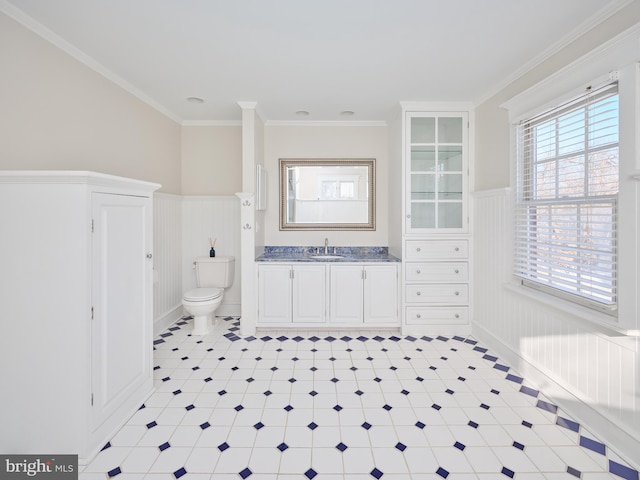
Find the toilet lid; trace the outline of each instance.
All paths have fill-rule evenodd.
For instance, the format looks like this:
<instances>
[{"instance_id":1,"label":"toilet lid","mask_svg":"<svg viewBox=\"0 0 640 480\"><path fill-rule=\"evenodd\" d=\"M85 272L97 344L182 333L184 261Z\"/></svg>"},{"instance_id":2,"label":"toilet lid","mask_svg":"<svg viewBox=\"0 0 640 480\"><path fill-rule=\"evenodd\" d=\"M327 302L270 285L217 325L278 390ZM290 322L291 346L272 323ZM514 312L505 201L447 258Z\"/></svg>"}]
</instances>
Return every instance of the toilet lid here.
<instances>
[{"instance_id":1,"label":"toilet lid","mask_svg":"<svg viewBox=\"0 0 640 480\"><path fill-rule=\"evenodd\" d=\"M217 298L223 293L223 289L219 288L198 288L191 290L187 291L184 295L184 300L197 302L200 301L205 301L212 300Z\"/></svg>"}]
</instances>

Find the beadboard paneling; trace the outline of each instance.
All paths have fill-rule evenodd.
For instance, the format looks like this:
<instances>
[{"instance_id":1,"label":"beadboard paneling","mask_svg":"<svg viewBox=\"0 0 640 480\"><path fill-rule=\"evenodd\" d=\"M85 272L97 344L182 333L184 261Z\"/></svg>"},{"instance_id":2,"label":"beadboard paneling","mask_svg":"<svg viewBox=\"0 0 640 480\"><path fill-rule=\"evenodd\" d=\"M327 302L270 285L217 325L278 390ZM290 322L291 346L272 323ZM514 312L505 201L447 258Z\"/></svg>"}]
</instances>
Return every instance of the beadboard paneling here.
<instances>
[{"instance_id":1,"label":"beadboard paneling","mask_svg":"<svg viewBox=\"0 0 640 480\"><path fill-rule=\"evenodd\" d=\"M513 238L512 229L512 198L508 188L474 194L475 218L474 247L476 255L475 277L473 282L475 305L472 323L474 335L504 357L513 361L512 366L531 381L539 383L542 389L563 398L554 398L557 403L591 428L635 463L640 463L640 402L639 347L637 338L608 335L576 314L572 314L517 292L520 287L514 286L511 271Z\"/></svg>"},{"instance_id":2,"label":"beadboard paneling","mask_svg":"<svg viewBox=\"0 0 640 480\"><path fill-rule=\"evenodd\" d=\"M157 193L154 196L153 210L154 214L154 335L158 334L182 315L182 246L182 196Z\"/></svg>"},{"instance_id":3,"label":"beadboard paneling","mask_svg":"<svg viewBox=\"0 0 640 480\"><path fill-rule=\"evenodd\" d=\"M216 315L240 315L240 206L238 197L222 196L183 196L182 201L182 272L183 292L196 287L195 273L193 269L193 262L196 257L209 255L209 237L217 239L215 248L217 256L234 256L236 260L235 267L235 277L233 286L225 291L223 302L216 312Z\"/></svg>"}]
</instances>

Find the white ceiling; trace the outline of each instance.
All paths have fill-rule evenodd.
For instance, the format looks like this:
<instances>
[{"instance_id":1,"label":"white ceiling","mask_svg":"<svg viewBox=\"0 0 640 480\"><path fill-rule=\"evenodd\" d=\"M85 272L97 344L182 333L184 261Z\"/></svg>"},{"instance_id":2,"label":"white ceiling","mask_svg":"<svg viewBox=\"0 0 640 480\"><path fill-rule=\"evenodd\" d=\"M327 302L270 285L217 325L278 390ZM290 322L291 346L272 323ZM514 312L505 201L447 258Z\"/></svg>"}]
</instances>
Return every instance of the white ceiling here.
<instances>
[{"instance_id":1,"label":"white ceiling","mask_svg":"<svg viewBox=\"0 0 640 480\"><path fill-rule=\"evenodd\" d=\"M556 49L627 4L629 0L57 0L0 0L1 9L177 120L185 123L237 121L242 117L237 101L256 101L265 121L384 121L399 101L480 101ZM205 100L201 105L185 101L191 95ZM306 109L310 114L304 118L294 113ZM346 109L356 113L349 117L339 114Z\"/></svg>"}]
</instances>

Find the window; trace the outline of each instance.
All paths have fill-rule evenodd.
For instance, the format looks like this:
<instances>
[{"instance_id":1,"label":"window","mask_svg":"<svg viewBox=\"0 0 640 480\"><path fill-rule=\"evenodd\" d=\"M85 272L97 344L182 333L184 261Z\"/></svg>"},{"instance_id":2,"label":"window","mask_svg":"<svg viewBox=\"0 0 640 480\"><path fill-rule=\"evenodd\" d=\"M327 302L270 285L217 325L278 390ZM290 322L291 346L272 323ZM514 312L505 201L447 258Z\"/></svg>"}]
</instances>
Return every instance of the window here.
<instances>
[{"instance_id":1,"label":"window","mask_svg":"<svg viewBox=\"0 0 640 480\"><path fill-rule=\"evenodd\" d=\"M543 290L613 314L617 304L617 260L616 225L619 175L618 152L618 125L619 121L617 83L612 83L545 113L520 123L517 133L515 274L522 279L523 284Z\"/></svg>"}]
</instances>

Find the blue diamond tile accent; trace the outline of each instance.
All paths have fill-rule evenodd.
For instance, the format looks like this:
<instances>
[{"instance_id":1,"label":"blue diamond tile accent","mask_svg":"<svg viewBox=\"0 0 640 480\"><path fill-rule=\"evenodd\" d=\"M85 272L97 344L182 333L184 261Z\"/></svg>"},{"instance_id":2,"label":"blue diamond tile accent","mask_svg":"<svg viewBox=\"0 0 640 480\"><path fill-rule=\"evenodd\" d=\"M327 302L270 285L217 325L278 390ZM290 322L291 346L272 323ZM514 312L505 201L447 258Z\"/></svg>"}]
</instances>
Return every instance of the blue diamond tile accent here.
<instances>
[{"instance_id":1,"label":"blue diamond tile accent","mask_svg":"<svg viewBox=\"0 0 640 480\"><path fill-rule=\"evenodd\" d=\"M386 404L382 407L382 408L386 410L387 411L389 411L393 408L390 405Z\"/></svg>"},{"instance_id":2,"label":"blue diamond tile accent","mask_svg":"<svg viewBox=\"0 0 640 480\"><path fill-rule=\"evenodd\" d=\"M378 377L374 378L374 382L375 381L379 383L382 382L382 379Z\"/></svg>"},{"instance_id":3,"label":"blue diamond tile accent","mask_svg":"<svg viewBox=\"0 0 640 480\"><path fill-rule=\"evenodd\" d=\"M177 390L176 390L172 392L174 396L175 395L178 395L182 393L183 392L179 389Z\"/></svg>"},{"instance_id":4,"label":"blue diamond tile accent","mask_svg":"<svg viewBox=\"0 0 640 480\"><path fill-rule=\"evenodd\" d=\"M606 455L606 446L599 442L584 436L580 436L580 446L584 447L602 455Z\"/></svg>"},{"instance_id":5,"label":"blue diamond tile accent","mask_svg":"<svg viewBox=\"0 0 640 480\"><path fill-rule=\"evenodd\" d=\"M533 426L533 424L529 422L525 421L522 421L522 425L528 428L532 428Z\"/></svg>"},{"instance_id":6,"label":"blue diamond tile accent","mask_svg":"<svg viewBox=\"0 0 640 480\"><path fill-rule=\"evenodd\" d=\"M312 422L308 424L307 427L312 430L314 430L319 426L314 422Z\"/></svg>"},{"instance_id":7,"label":"blue diamond tile accent","mask_svg":"<svg viewBox=\"0 0 640 480\"><path fill-rule=\"evenodd\" d=\"M317 476L317 472L314 470L310 468L303 474L310 480Z\"/></svg>"},{"instance_id":8,"label":"blue diamond tile accent","mask_svg":"<svg viewBox=\"0 0 640 480\"><path fill-rule=\"evenodd\" d=\"M485 354L482 358L489 361L494 362L495 362L499 359L497 357L487 354Z\"/></svg>"},{"instance_id":9,"label":"blue diamond tile accent","mask_svg":"<svg viewBox=\"0 0 640 480\"><path fill-rule=\"evenodd\" d=\"M536 406L539 408L554 414L558 413L557 412L558 407L557 406L550 403L539 399Z\"/></svg>"},{"instance_id":10,"label":"blue diamond tile accent","mask_svg":"<svg viewBox=\"0 0 640 480\"><path fill-rule=\"evenodd\" d=\"M503 467L501 471L502 474L510 478L514 478L515 474L513 471L505 467Z\"/></svg>"},{"instance_id":11,"label":"blue diamond tile accent","mask_svg":"<svg viewBox=\"0 0 640 480\"><path fill-rule=\"evenodd\" d=\"M110 478L118 475L122 473L120 467L117 467L107 472L107 474Z\"/></svg>"},{"instance_id":12,"label":"blue diamond tile accent","mask_svg":"<svg viewBox=\"0 0 640 480\"><path fill-rule=\"evenodd\" d=\"M204 379L204 382L209 382L213 380L211 377L208 377Z\"/></svg>"},{"instance_id":13,"label":"blue diamond tile accent","mask_svg":"<svg viewBox=\"0 0 640 480\"><path fill-rule=\"evenodd\" d=\"M416 377L416 380L420 382L423 382L424 380L424 378L419 376L420 377Z\"/></svg>"},{"instance_id":14,"label":"blue diamond tile accent","mask_svg":"<svg viewBox=\"0 0 640 480\"><path fill-rule=\"evenodd\" d=\"M240 477L243 479L243 480L249 477L253 473L248 467L239 472Z\"/></svg>"},{"instance_id":15,"label":"blue diamond tile accent","mask_svg":"<svg viewBox=\"0 0 640 480\"><path fill-rule=\"evenodd\" d=\"M317 393L319 392L317 392L313 390L310 393L309 391L309 395L313 397L319 394Z\"/></svg>"},{"instance_id":16,"label":"blue diamond tile accent","mask_svg":"<svg viewBox=\"0 0 640 480\"><path fill-rule=\"evenodd\" d=\"M337 444L335 448L342 452L343 452L349 447L343 443L341 442Z\"/></svg>"},{"instance_id":17,"label":"blue diamond tile accent","mask_svg":"<svg viewBox=\"0 0 640 480\"><path fill-rule=\"evenodd\" d=\"M439 405L434 403L431 407L436 410L440 410L442 407Z\"/></svg>"},{"instance_id":18,"label":"blue diamond tile accent","mask_svg":"<svg viewBox=\"0 0 640 480\"><path fill-rule=\"evenodd\" d=\"M510 367L500 364L496 363L493 368L505 372L505 373L509 371L510 369Z\"/></svg>"},{"instance_id":19,"label":"blue diamond tile accent","mask_svg":"<svg viewBox=\"0 0 640 480\"><path fill-rule=\"evenodd\" d=\"M396 449L402 452L407 449L406 445L405 445L400 442L398 442L395 446Z\"/></svg>"},{"instance_id":20,"label":"blue diamond tile accent","mask_svg":"<svg viewBox=\"0 0 640 480\"><path fill-rule=\"evenodd\" d=\"M491 407L483 403L479 406L482 408L486 410L489 410L490 408Z\"/></svg>"},{"instance_id":21,"label":"blue diamond tile accent","mask_svg":"<svg viewBox=\"0 0 640 480\"><path fill-rule=\"evenodd\" d=\"M441 336L437 336L439 337L436 337L436 339L441 341L445 342L449 341L449 338Z\"/></svg>"},{"instance_id":22,"label":"blue diamond tile accent","mask_svg":"<svg viewBox=\"0 0 640 480\"><path fill-rule=\"evenodd\" d=\"M526 386L521 386L520 391L520 392L533 397L538 397L539 393L541 393L537 390Z\"/></svg>"},{"instance_id":23,"label":"blue diamond tile accent","mask_svg":"<svg viewBox=\"0 0 640 480\"><path fill-rule=\"evenodd\" d=\"M282 452L283 452L289 448L287 444L286 443L282 443L277 446L277 448Z\"/></svg>"},{"instance_id":24,"label":"blue diamond tile accent","mask_svg":"<svg viewBox=\"0 0 640 480\"><path fill-rule=\"evenodd\" d=\"M285 410L288 412L294 409L294 407L290 405L288 405L284 407L284 411Z\"/></svg>"},{"instance_id":25,"label":"blue diamond tile accent","mask_svg":"<svg viewBox=\"0 0 640 480\"><path fill-rule=\"evenodd\" d=\"M344 336L339 339L345 342L351 341L352 339L352 338L348 336Z\"/></svg>"},{"instance_id":26,"label":"blue diamond tile accent","mask_svg":"<svg viewBox=\"0 0 640 480\"><path fill-rule=\"evenodd\" d=\"M268 391L263 392L263 395L268 396L272 395L272 392L270 390L266 390Z\"/></svg>"},{"instance_id":27,"label":"blue diamond tile accent","mask_svg":"<svg viewBox=\"0 0 640 480\"><path fill-rule=\"evenodd\" d=\"M111 447L112 446L110 442L107 442L102 448L100 451L103 451Z\"/></svg>"},{"instance_id":28,"label":"blue diamond tile accent","mask_svg":"<svg viewBox=\"0 0 640 480\"><path fill-rule=\"evenodd\" d=\"M470 427L475 428L477 429L479 426L479 424L473 421L469 421L468 424L468 426L472 426Z\"/></svg>"},{"instance_id":29,"label":"blue diamond tile accent","mask_svg":"<svg viewBox=\"0 0 640 480\"><path fill-rule=\"evenodd\" d=\"M281 336L276 339L282 342L288 340L288 337L284 336Z\"/></svg>"},{"instance_id":30,"label":"blue diamond tile accent","mask_svg":"<svg viewBox=\"0 0 640 480\"><path fill-rule=\"evenodd\" d=\"M259 422L253 425L256 430L259 430L264 427L264 424L261 422Z\"/></svg>"},{"instance_id":31,"label":"blue diamond tile accent","mask_svg":"<svg viewBox=\"0 0 640 480\"><path fill-rule=\"evenodd\" d=\"M182 467L179 469L172 473L176 479L180 478L186 474L187 472L185 468L183 467Z\"/></svg>"},{"instance_id":32,"label":"blue diamond tile accent","mask_svg":"<svg viewBox=\"0 0 640 480\"><path fill-rule=\"evenodd\" d=\"M445 479L449 476L449 472L443 468L441 467L439 467L436 472L436 474Z\"/></svg>"},{"instance_id":33,"label":"blue diamond tile accent","mask_svg":"<svg viewBox=\"0 0 640 480\"><path fill-rule=\"evenodd\" d=\"M379 480L383 475L383 472L376 468L374 468L370 473L371 476Z\"/></svg>"},{"instance_id":34,"label":"blue diamond tile accent","mask_svg":"<svg viewBox=\"0 0 640 480\"><path fill-rule=\"evenodd\" d=\"M445 391L446 393L451 395L455 393L453 390L449 389L448 389Z\"/></svg>"},{"instance_id":35,"label":"blue diamond tile accent","mask_svg":"<svg viewBox=\"0 0 640 480\"><path fill-rule=\"evenodd\" d=\"M294 337L291 339L299 343L300 341L304 340L304 338L299 336L295 336L297 337Z\"/></svg>"},{"instance_id":36,"label":"blue diamond tile accent","mask_svg":"<svg viewBox=\"0 0 640 480\"><path fill-rule=\"evenodd\" d=\"M335 383L339 382L339 379L334 377L334 378L331 379L331 382Z\"/></svg>"},{"instance_id":37,"label":"blue diamond tile accent","mask_svg":"<svg viewBox=\"0 0 640 480\"><path fill-rule=\"evenodd\" d=\"M188 411L189 411L195 408L196 407L192 404L189 405L184 408Z\"/></svg>"},{"instance_id":38,"label":"blue diamond tile accent","mask_svg":"<svg viewBox=\"0 0 640 480\"><path fill-rule=\"evenodd\" d=\"M166 442L158 446L160 451L163 451L169 448L170 448L171 445L167 442Z\"/></svg>"},{"instance_id":39,"label":"blue diamond tile accent","mask_svg":"<svg viewBox=\"0 0 640 480\"><path fill-rule=\"evenodd\" d=\"M334 410L338 412L342 410L344 408L339 405L335 405L333 408Z\"/></svg>"},{"instance_id":40,"label":"blue diamond tile accent","mask_svg":"<svg viewBox=\"0 0 640 480\"><path fill-rule=\"evenodd\" d=\"M577 478L581 478L581 472L578 470L570 466L568 466L567 469L567 473Z\"/></svg>"},{"instance_id":41,"label":"blue diamond tile accent","mask_svg":"<svg viewBox=\"0 0 640 480\"><path fill-rule=\"evenodd\" d=\"M222 396L226 394L227 393L226 390L222 390L218 392L218 395Z\"/></svg>"},{"instance_id":42,"label":"blue diamond tile accent","mask_svg":"<svg viewBox=\"0 0 640 480\"><path fill-rule=\"evenodd\" d=\"M155 421L153 421L147 424L146 425L147 428L150 429L158 425L157 424Z\"/></svg>"},{"instance_id":43,"label":"blue diamond tile accent","mask_svg":"<svg viewBox=\"0 0 640 480\"><path fill-rule=\"evenodd\" d=\"M492 389L491 392L492 393L496 395L499 395L500 393L501 392L495 389Z\"/></svg>"},{"instance_id":44,"label":"blue diamond tile accent","mask_svg":"<svg viewBox=\"0 0 640 480\"><path fill-rule=\"evenodd\" d=\"M316 342L320 340L320 338L314 335L315 336L310 337L309 340L315 343Z\"/></svg>"},{"instance_id":45,"label":"blue diamond tile accent","mask_svg":"<svg viewBox=\"0 0 640 480\"><path fill-rule=\"evenodd\" d=\"M295 383L297 380L295 378L291 378L287 381L290 383Z\"/></svg>"},{"instance_id":46,"label":"blue diamond tile accent","mask_svg":"<svg viewBox=\"0 0 640 480\"><path fill-rule=\"evenodd\" d=\"M507 380L517 383L521 384L524 380L523 378L512 374L508 374L506 377Z\"/></svg>"},{"instance_id":47,"label":"blue diamond tile accent","mask_svg":"<svg viewBox=\"0 0 640 480\"><path fill-rule=\"evenodd\" d=\"M223 442L222 444L218 445L218 447L217 447L220 452L224 452L226 450L230 448L230 447L227 442Z\"/></svg>"},{"instance_id":48,"label":"blue diamond tile accent","mask_svg":"<svg viewBox=\"0 0 640 480\"><path fill-rule=\"evenodd\" d=\"M453 446L458 449L462 451L467 447L463 444L457 441L456 441L454 445Z\"/></svg>"},{"instance_id":49,"label":"blue diamond tile accent","mask_svg":"<svg viewBox=\"0 0 640 480\"><path fill-rule=\"evenodd\" d=\"M373 426L367 422L364 422L361 426L366 430L368 430Z\"/></svg>"},{"instance_id":50,"label":"blue diamond tile accent","mask_svg":"<svg viewBox=\"0 0 640 480\"><path fill-rule=\"evenodd\" d=\"M210 427L211 426L209 422L205 422L201 424L200 423L200 427L203 431L204 430Z\"/></svg>"},{"instance_id":51,"label":"blue diamond tile accent","mask_svg":"<svg viewBox=\"0 0 640 480\"><path fill-rule=\"evenodd\" d=\"M574 432L578 433L580 428L580 424L576 422L566 418L558 416L556 423L558 425L566 428Z\"/></svg>"},{"instance_id":52,"label":"blue diamond tile accent","mask_svg":"<svg viewBox=\"0 0 640 480\"><path fill-rule=\"evenodd\" d=\"M356 390L358 391L354 392L356 395L361 396L365 393L360 390Z\"/></svg>"},{"instance_id":53,"label":"blue diamond tile accent","mask_svg":"<svg viewBox=\"0 0 640 480\"><path fill-rule=\"evenodd\" d=\"M512 445L514 447L520 450L524 450L525 446L522 444L516 441L514 441Z\"/></svg>"},{"instance_id":54,"label":"blue diamond tile accent","mask_svg":"<svg viewBox=\"0 0 640 480\"><path fill-rule=\"evenodd\" d=\"M166 377L162 378L162 381L165 382L170 380L170 377Z\"/></svg>"},{"instance_id":55,"label":"blue diamond tile accent","mask_svg":"<svg viewBox=\"0 0 640 480\"><path fill-rule=\"evenodd\" d=\"M331 336L328 336L324 338L325 341L332 342L336 340L336 338Z\"/></svg>"},{"instance_id":56,"label":"blue diamond tile accent","mask_svg":"<svg viewBox=\"0 0 640 480\"><path fill-rule=\"evenodd\" d=\"M404 395L409 395L410 392L405 389L404 389L399 393L402 393Z\"/></svg>"},{"instance_id":57,"label":"blue diamond tile accent","mask_svg":"<svg viewBox=\"0 0 640 480\"><path fill-rule=\"evenodd\" d=\"M415 423L415 426L421 429L424 429L426 426L427 425L420 421L419 421Z\"/></svg>"}]
</instances>

